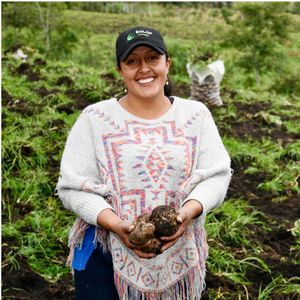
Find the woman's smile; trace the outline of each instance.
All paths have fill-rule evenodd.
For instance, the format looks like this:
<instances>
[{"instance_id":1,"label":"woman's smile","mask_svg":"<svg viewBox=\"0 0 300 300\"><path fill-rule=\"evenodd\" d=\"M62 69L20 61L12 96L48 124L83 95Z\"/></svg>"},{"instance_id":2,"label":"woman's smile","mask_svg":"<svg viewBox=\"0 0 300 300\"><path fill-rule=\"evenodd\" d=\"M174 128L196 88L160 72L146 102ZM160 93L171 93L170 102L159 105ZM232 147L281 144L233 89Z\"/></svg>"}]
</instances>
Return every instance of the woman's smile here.
<instances>
[{"instance_id":1,"label":"woman's smile","mask_svg":"<svg viewBox=\"0 0 300 300\"><path fill-rule=\"evenodd\" d=\"M138 83L142 85L145 85L150 83L154 81L155 79L155 77L147 77L149 78L144 78L137 80Z\"/></svg>"}]
</instances>

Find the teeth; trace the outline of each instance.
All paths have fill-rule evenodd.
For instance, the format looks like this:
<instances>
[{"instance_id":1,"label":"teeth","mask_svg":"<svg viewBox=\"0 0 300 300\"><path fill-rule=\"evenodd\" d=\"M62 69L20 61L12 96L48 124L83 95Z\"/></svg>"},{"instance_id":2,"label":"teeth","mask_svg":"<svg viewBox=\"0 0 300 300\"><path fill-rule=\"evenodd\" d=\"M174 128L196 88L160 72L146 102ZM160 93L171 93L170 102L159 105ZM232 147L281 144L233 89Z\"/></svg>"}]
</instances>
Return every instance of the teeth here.
<instances>
[{"instance_id":1,"label":"teeth","mask_svg":"<svg viewBox=\"0 0 300 300\"><path fill-rule=\"evenodd\" d=\"M152 77L144 79L142 79L138 80L139 83L144 84L148 83L154 80L154 78Z\"/></svg>"}]
</instances>

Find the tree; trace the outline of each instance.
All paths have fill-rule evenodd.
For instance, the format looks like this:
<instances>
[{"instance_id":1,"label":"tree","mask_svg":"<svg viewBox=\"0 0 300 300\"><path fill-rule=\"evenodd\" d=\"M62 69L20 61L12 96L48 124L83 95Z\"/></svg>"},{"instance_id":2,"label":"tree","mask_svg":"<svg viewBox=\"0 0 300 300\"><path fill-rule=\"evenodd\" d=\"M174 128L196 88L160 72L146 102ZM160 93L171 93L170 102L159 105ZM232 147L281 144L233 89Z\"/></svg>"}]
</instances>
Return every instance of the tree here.
<instances>
[{"instance_id":1,"label":"tree","mask_svg":"<svg viewBox=\"0 0 300 300\"><path fill-rule=\"evenodd\" d=\"M58 51L62 53L70 52L69 49L77 40L75 33L71 30L69 26L65 25L63 19L63 11L66 7L66 3L50 2L34 2L18 3L14 2L12 3L3 3L2 8L2 20L4 29L11 25L14 29L14 36L11 40L12 46L24 42L24 36L22 36L21 29L27 28L30 33L35 37L34 41L25 39L28 44L35 42L34 48L36 48L50 56L58 54ZM60 48L56 49L59 44ZM43 42L41 44L41 37Z\"/></svg>"},{"instance_id":2,"label":"tree","mask_svg":"<svg viewBox=\"0 0 300 300\"><path fill-rule=\"evenodd\" d=\"M225 37L225 45L239 49L243 53L240 62L241 66L250 71L255 71L256 83L259 84L262 70L276 68L278 65L276 58L280 53L277 46L283 43L286 39L288 35L288 17L284 14L286 6L286 3L239 3L234 6L237 10L239 14L229 13L225 8L223 11L223 16L226 22L231 25L231 29Z\"/></svg>"}]
</instances>

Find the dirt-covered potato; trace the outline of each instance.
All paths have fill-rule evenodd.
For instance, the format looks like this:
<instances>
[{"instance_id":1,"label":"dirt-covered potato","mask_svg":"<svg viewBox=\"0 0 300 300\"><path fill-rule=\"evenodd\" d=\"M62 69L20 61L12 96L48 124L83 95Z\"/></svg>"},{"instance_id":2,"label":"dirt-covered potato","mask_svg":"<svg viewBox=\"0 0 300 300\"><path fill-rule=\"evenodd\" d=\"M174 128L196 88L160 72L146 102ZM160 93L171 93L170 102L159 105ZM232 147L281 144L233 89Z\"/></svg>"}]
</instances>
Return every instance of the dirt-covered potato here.
<instances>
[{"instance_id":1,"label":"dirt-covered potato","mask_svg":"<svg viewBox=\"0 0 300 300\"><path fill-rule=\"evenodd\" d=\"M143 214L138 217L133 223L134 227L133 231L129 235L129 241L133 244L139 246L143 246L141 250L147 253L159 253L163 243L159 238L163 236L169 236L173 235L177 231L178 225L176 218L178 214L178 211L172 207L167 205L162 205L155 207L151 214Z\"/></svg>"},{"instance_id":2,"label":"dirt-covered potato","mask_svg":"<svg viewBox=\"0 0 300 300\"><path fill-rule=\"evenodd\" d=\"M160 250L163 244L161 240L155 237L151 237L142 248L141 250L146 253L152 253L159 254L160 252Z\"/></svg>"},{"instance_id":3,"label":"dirt-covered potato","mask_svg":"<svg viewBox=\"0 0 300 300\"><path fill-rule=\"evenodd\" d=\"M137 219L134 223L133 222L134 227L133 231L129 234L129 241L134 244L137 245L142 245L146 243L151 237L153 237L155 231L155 227L153 223L149 222L150 216L151 215L145 214L141 214Z\"/></svg>"},{"instance_id":4,"label":"dirt-covered potato","mask_svg":"<svg viewBox=\"0 0 300 300\"><path fill-rule=\"evenodd\" d=\"M176 233L176 232L178 228L178 223L176 218L178 214L178 211L174 208L170 206L166 205L161 205L153 209L150 220L152 221L155 226L155 236L159 237L166 236L171 236Z\"/></svg>"}]
</instances>

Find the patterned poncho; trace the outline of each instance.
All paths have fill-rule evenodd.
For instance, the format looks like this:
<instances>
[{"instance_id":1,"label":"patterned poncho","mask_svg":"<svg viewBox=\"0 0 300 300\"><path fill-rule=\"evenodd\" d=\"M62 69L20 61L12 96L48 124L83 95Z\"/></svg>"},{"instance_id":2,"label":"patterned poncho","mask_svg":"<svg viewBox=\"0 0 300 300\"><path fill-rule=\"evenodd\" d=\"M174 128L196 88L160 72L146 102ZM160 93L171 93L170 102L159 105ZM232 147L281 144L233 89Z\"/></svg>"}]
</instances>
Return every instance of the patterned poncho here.
<instances>
[{"instance_id":1,"label":"patterned poncho","mask_svg":"<svg viewBox=\"0 0 300 300\"><path fill-rule=\"evenodd\" d=\"M104 250L112 252L115 282L120 299L200 299L204 287L205 271L205 262L208 250L204 225L207 212L223 202L231 176L230 159L220 137L210 112L202 103L175 97L170 109L162 116L154 120L143 119L131 114L122 107L115 98L107 100L88 106L81 114L72 129L68 137L62 159L60 177L57 187L59 196L66 208L74 212L78 217L71 231L69 242L71 249L69 258L71 262L75 248L80 249L87 228L91 225L96 226L95 236L92 242L99 241ZM140 259L132 250L128 249L116 235L107 231L97 224L97 217L102 210L109 208L124 220L133 221L139 214L151 212L156 206L164 204L179 208L190 199L198 200L203 205L203 212L200 217L193 220L184 234L171 248L151 259Z\"/></svg>"}]
</instances>

